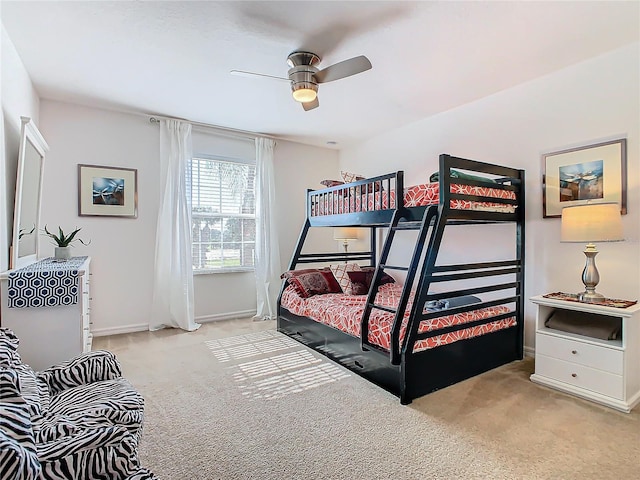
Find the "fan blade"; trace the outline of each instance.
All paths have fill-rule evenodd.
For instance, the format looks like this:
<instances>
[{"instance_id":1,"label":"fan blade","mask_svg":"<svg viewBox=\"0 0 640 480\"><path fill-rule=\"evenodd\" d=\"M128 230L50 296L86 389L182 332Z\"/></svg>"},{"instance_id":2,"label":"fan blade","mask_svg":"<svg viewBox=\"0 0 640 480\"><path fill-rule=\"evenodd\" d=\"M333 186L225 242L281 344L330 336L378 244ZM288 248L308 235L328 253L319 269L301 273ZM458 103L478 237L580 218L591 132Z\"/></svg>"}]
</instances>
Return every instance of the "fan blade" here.
<instances>
[{"instance_id":1,"label":"fan blade","mask_svg":"<svg viewBox=\"0 0 640 480\"><path fill-rule=\"evenodd\" d=\"M236 76L250 77L248 78L255 77L263 77L290 82L291 81L287 78L279 77L270 75L257 73L238 70L232 70L231 69L230 74Z\"/></svg>"},{"instance_id":2,"label":"fan blade","mask_svg":"<svg viewBox=\"0 0 640 480\"><path fill-rule=\"evenodd\" d=\"M335 64L327 67L317 72L314 76L317 83L324 83L340 79L360 73L372 68L372 65L366 56L359 56Z\"/></svg>"},{"instance_id":3,"label":"fan blade","mask_svg":"<svg viewBox=\"0 0 640 480\"><path fill-rule=\"evenodd\" d=\"M303 108L306 112L307 111L317 108L319 105L319 101L317 96L316 99L310 102L302 103Z\"/></svg>"}]
</instances>

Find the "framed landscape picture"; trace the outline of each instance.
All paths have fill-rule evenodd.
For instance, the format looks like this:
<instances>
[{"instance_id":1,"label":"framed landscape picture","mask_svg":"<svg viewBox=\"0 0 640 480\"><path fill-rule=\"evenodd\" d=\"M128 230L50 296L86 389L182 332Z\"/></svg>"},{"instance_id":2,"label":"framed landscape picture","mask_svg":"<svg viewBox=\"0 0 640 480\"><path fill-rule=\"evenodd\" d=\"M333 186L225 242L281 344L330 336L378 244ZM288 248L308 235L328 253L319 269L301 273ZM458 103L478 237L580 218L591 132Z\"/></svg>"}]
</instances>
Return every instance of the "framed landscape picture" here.
<instances>
[{"instance_id":1,"label":"framed landscape picture","mask_svg":"<svg viewBox=\"0 0 640 480\"><path fill-rule=\"evenodd\" d=\"M581 205L591 203L619 203L621 214L626 214L627 177L626 172L626 139L620 139L546 154L542 156L543 180L543 218L560 217L563 208L570 206Z\"/></svg>"},{"instance_id":2,"label":"framed landscape picture","mask_svg":"<svg viewBox=\"0 0 640 480\"><path fill-rule=\"evenodd\" d=\"M79 164L78 169L78 184L79 216L107 216L137 218L137 170L133 169L102 166L87 165Z\"/></svg>"}]
</instances>

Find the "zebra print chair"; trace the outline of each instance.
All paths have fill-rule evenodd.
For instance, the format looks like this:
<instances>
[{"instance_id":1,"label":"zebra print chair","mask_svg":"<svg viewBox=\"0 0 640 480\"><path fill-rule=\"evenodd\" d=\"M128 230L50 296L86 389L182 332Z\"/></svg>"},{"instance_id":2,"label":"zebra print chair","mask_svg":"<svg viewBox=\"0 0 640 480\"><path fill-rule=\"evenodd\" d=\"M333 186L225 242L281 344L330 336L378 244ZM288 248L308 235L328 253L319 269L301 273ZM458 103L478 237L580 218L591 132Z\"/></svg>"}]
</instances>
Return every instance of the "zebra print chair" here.
<instances>
[{"instance_id":1,"label":"zebra print chair","mask_svg":"<svg viewBox=\"0 0 640 480\"><path fill-rule=\"evenodd\" d=\"M0 478L4 480L67 479L150 480L157 479L152 472L140 466L137 457L137 449L142 430L144 403L143 398L121 375L120 365L112 353L104 351L90 352L40 372L34 372L29 366L22 363L17 350L19 342L11 330L0 328Z\"/></svg>"}]
</instances>

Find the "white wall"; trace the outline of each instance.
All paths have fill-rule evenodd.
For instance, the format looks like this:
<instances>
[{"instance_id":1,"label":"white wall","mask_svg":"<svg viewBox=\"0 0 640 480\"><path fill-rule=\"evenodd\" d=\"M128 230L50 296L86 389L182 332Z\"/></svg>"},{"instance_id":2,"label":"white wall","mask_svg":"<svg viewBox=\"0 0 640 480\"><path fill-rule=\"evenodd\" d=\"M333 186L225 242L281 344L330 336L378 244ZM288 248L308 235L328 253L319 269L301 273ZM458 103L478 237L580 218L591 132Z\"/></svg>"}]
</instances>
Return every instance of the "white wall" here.
<instances>
[{"instance_id":1,"label":"white wall","mask_svg":"<svg viewBox=\"0 0 640 480\"><path fill-rule=\"evenodd\" d=\"M159 183L158 167L159 145L159 127L149 122L148 117L79 106L65 103L43 100L41 104L41 130L50 147L45 169L42 218L49 226L82 227L81 237L92 239L88 247L76 244L73 255L92 255L92 315L94 334L110 334L146 328L149 321L152 297L152 282ZM277 215L281 224L283 270L286 265L304 218L304 188L314 185L326 175L337 170L338 156L336 151L278 141L275 153L277 184ZM77 167L80 163L132 168L138 169L138 218L78 217L77 212ZM201 321L224 318L255 312L255 281L252 273L230 273L210 275L197 275L194 280L195 296L195 314ZM214 138L196 130L194 134L194 152L232 156L244 147L247 155L255 152L252 143L225 138ZM51 255L54 247L45 243L44 254Z\"/></svg>"},{"instance_id":2,"label":"white wall","mask_svg":"<svg viewBox=\"0 0 640 480\"><path fill-rule=\"evenodd\" d=\"M42 212L42 223L54 228L61 226L64 230L81 227L80 237L91 242L89 246L74 244L73 255L90 255L92 259L92 273L91 284L92 294L91 313L94 330L98 333L118 332L124 329L144 329L149 323L152 297L152 283L159 184L158 162L159 150L159 128L144 117L43 100L41 104L41 131L50 147L45 167ZM78 217L78 164L134 168L138 175L138 218L94 217ZM41 255L50 257L53 253L53 245L46 241Z\"/></svg>"},{"instance_id":3,"label":"white wall","mask_svg":"<svg viewBox=\"0 0 640 480\"><path fill-rule=\"evenodd\" d=\"M0 120L0 272L8 269L14 206L16 173L19 147L21 124L20 116L26 116L31 117L36 125L39 126L39 99L25 68L11 40L2 25L1 30L0 71L1 80L0 97L2 108Z\"/></svg>"},{"instance_id":4,"label":"white wall","mask_svg":"<svg viewBox=\"0 0 640 480\"><path fill-rule=\"evenodd\" d=\"M628 142L628 214L623 219L627 242L597 245L601 253L596 261L602 278L597 290L610 297L637 299L640 295L640 146L639 43L629 46L469 104L386 133L340 153L340 168L370 175L405 169L406 185L424 182L437 167L438 154L443 153L526 169L526 297L554 291L578 292L584 289L580 279L584 263L583 246L576 244L561 244L559 240L560 219L542 219L541 154L611 138L626 137ZM479 236L466 230L456 231L453 247L461 254L477 248L495 248L501 241L501 227L480 227L486 229L487 239L480 241ZM534 309L528 304L526 312L525 344L533 347L533 323Z\"/></svg>"},{"instance_id":5,"label":"white wall","mask_svg":"<svg viewBox=\"0 0 640 480\"><path fill-rule=\"evenodd\" d=\"M280 236L280 256L283 267L288 266L297 242L302 227L306 218L306 206L305 202L307 189L315 189L324 188L319 182L325 179L336 178L338 170L338 151L321 148L306 146L290 142L277 141L274 160L276 172L276 192L277 206L276 219L279 229L284 234ZM336 245L333 239L332 229L312 229L306 242L304 251L325 251L334 249Z\"/></svg>"}]
</instances>

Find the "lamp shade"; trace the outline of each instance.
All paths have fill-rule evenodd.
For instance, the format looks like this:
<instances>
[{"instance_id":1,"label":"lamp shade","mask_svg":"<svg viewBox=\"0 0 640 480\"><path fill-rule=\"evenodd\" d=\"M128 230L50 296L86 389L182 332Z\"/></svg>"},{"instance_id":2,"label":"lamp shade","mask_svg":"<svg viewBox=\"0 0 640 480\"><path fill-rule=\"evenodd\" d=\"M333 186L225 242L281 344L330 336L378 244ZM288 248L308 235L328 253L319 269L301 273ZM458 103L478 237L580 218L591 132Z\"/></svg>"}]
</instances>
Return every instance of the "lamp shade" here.
<instances>
[{"instance_id":1,"label":"lamp shade","mask_svg":"<svg viewBox=\"0 0 640 480\"><path fill-rule=\"evenodd\" d=\"M359 233L357 228L349 227L335 227L334 230L334 240L357 240L359 237Z\"/></svg>"},{"instance_id":2,"label":"lamp shade","mask_svg":"<svg viewBox=\"0 0 640 480\"><path fill-rule=\"evenodd\" d=\"M623 231L619 205L616 203L602 203L598 204L591 204L578 206L566 207L562 210L561 231L561 242L598 242L619 241L623 240Z\"/></svg>"}]
</instances>

